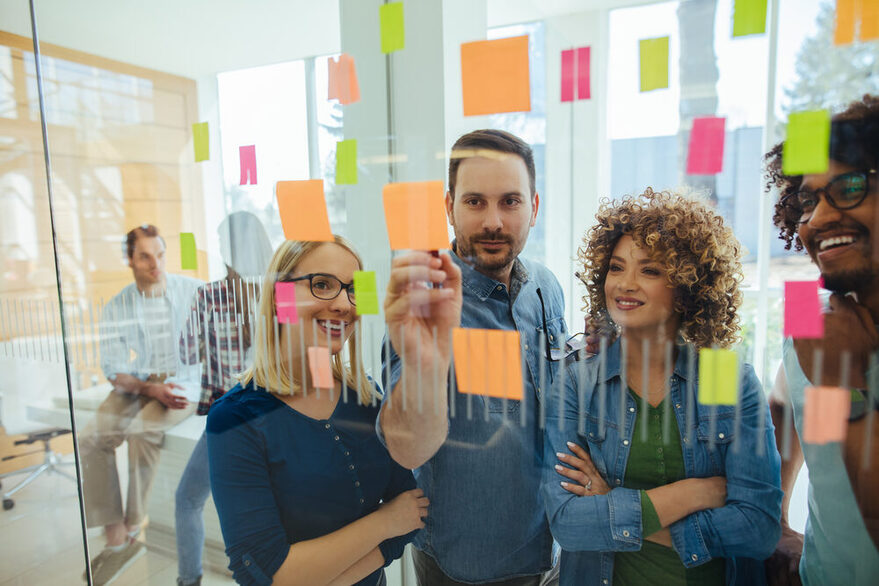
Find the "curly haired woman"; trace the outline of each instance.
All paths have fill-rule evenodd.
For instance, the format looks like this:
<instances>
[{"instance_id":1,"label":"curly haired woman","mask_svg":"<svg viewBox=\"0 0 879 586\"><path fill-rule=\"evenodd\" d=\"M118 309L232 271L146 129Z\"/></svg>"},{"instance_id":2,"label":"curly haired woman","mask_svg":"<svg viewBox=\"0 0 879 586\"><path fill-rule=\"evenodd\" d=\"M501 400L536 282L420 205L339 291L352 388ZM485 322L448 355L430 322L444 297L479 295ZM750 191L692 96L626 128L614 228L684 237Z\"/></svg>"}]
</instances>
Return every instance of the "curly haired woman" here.
<instances>
[{"instance_id":1,"label":"curly haired woman","mask_svg":"<svg viewBox=\"0 0 879 586\"><path fill-rule=\"evenodd\" d=\"M604 201L579 253L587 294L584 298L592 321L617 330L617 339L597 356L568 365L563 395L551 394L546 410L545 472L542 486L552 533L562 548L561 585L656 584L668 585L757 584L765 582L761 560L771 554L780 534L780 462L760 383L750 365L740 369L738 406L706 405L698 402L698 350L714 348L726 349L738 341L741 269L739 244L720 216L705 204L677 194L649 190L618 202Z\"/></svg>"}]
</instances>

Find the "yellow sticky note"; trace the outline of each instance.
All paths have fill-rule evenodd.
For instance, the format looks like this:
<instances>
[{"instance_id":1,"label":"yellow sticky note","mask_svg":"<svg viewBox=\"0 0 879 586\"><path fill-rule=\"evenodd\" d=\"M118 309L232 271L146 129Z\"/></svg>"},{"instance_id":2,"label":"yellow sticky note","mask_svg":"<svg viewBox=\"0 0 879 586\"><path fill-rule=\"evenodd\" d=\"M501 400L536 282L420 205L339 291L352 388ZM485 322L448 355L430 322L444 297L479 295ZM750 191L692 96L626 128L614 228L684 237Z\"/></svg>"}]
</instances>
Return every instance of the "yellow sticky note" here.
<instances>
[{"instance_id":1,"label":"yellow sticky note","mask_svg":"<svg viewBox=\"0 0 879 586\"><path fill-rule=\"evenodd\" d=\"M304 181L278 181L276 187L276 193L283 230L287 240L333 242L334 238L330 226L327 211L322 180L306 180Z\"/></svg>"},{"instance_id":2,"label":"yellow sticky note","mask_svg":"<svg viewBox=\"0 0 879 586\"><path fill-rule=\"evenodd\" d=\"M738 356L734 350L702 348L699 353L699 372L698 399L700 403L708 405L735 405L738 400L738 387L739 377Z\"/></svg>"},{"instance_id":3,"label":"yellow sticky note","mask_svg":"<svg viewBox=\"0 0 879 586\"><path fill-rule=\"evenodd\" d=\"M335 183L338 185L351 185L358 183L357 158L357 143L356 139L349 139L337 142L336 149Z\"/></svg>"},{"instance_id":4,"label":"yellow sticky note","mask_svg":"<svg viewBox=\"0 0 879 586\"><path fill-rule=\"evenodd\" d=\"M356 312L358 315L379 314L379 308L378 293L376 283L376 276L374 271L355 271L353 277L356 305Z\"/></svg>"},{"instance_id":5,"label":"yellow sticky note","mask_svg":"<svg viewBox=\"0 0 879 586\"><path fill-rule=\"evenodd\" d=\"M735 0L734 5L733 32L734 37L765 33L767 8L767 0Z\"/></svg>"},{"instance_id":6,"label":"yellow sticky note","mask_svg":"<svg viewBox=\"0 0 879 586\"><path fill-rule=\"evenodd\" d=\"M640 66L640 91L644 92L669 87L669 36L656 38L639 40Z\"/></svg>"},{"instance_id":7,"label":"yellow sticky note","mask_svg":"<svg viewBox=\"0 0 879 586\"><path fill-rule=\"evenodd\" d=\"M427 182L408 182L386 184L383 190L383 199L386 223L391 250L422 250L429 251L449 248L448 232L442 180Z\"/></svg>"},{"instance_id":8,"label":"yellow sticky note","mask_svg":"<svg viewBox=\"0 0 879 586\"><path fill-rule=\"evenodd\" d=\"M209 133L208 122L202 122L192 124L194 154L195 162L199 162L209 160Z\"/></svg>"},{"instance_id":9,"label":"yellow sticky note","mask_svg":"<svg viewBox=\"0 0 879 586\"><path fill-rule=\"evenodd\" d=\"M181 269L186 270L197 270L197 254L194 233L180 233L181 263Z\"/></svg>"},{"instance_id":10,"label":"yellow sticky note","mask_svg":"<svg viewBox=\"0 0 879 586\"><path fill-rule=\"evenodd\" d=\"M462 88L463 94L463 112L465 116L481 115L497 113L531 111L528 43L528 35L503 39L465 43L461 45Z\"/></svg>"},{"instance_id":11,"label":"yellow sticky note","mask_svg":"<svg viewBox=\"0 0 879 586\"><path fill-rule=\"evenodd\" d=\"M834 44L838 45L851 44L854 40L856 13L856 4L857 0L836 0L836 15L834 33Z\"/></svg>"},{"instance_id":12,"label":"yellow sticky note","mask_svg":"<svg viewBox=\"0 0 879 586\"><path fill-rule=\"evenodd\" d=\"M404 49L405 44L403 2L395 2L381 5L379 9L381 40L381 51L385 54Z\"/></svg>"},{"instance_id":13,"label":"yellow sticky note","mask_svg":"<svg viewBox=\"0 0 879 586\"><path fill-rule=\"evenodd\" d=\"M783 173L787 175L816 174L825 173L829 166L829 153L831 124L830 115L827 110L818 110L793 113L789 116L786 137L783 148L782 161Z\"/></svg>"},{"instance_id":14,"label":"yellow sticky note","mask_svg":"<svg viewBox=\"0 0 879 586\"><path fill-rule=\"evenodd\" d=\"M519 332L514 330L502 330L455 328L453 332L453 348L455 373L459 392L521 401L523 397L523 387Z\"/></svg>"}]
</instances>

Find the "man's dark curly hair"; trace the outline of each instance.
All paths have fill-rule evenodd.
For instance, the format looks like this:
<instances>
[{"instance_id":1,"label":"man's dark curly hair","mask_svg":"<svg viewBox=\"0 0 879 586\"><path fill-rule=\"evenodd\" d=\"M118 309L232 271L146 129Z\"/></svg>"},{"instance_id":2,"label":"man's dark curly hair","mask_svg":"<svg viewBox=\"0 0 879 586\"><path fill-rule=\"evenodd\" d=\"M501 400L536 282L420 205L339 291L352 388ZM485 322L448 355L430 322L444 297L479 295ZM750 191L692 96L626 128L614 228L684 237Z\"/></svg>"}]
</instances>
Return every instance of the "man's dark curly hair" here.
<instances>
[{"instance_id":1,"label":"man's dark curly hair","mask_svg":"<svg viewBox=\"0 0 879 586\"><path fill-rule=\"evenodd\" d=\"M859 101L849 104L846 109L833 116L831 122L830 159L864 170L876 169L879 162L879 97L867 94ZM801 214L792 196L785 201L786 196L795 194L799 190L802 180L802 175L790 176L783 173L782 166L783 148L784 142L779 142L764 157L766 184L766 190L776 187L779 191L779 198L775 203L773 222L779 229L779 237L786 242L785 249L803 250L803 245L797 234L799 225L798 220Z\"/></svg>"}]
</instances>

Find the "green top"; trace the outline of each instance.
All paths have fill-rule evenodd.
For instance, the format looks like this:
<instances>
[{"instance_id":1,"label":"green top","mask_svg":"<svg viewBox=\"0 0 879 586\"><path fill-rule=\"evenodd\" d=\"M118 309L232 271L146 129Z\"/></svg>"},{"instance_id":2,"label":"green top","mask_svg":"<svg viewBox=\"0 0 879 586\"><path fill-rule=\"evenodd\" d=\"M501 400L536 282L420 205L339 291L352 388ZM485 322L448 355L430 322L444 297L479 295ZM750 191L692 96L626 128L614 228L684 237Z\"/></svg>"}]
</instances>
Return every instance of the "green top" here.
<instances>
[{"instance_id":1,"label":"green top","mask_svg":"<svg viewBox=\"0 0 879 586\"><path fill-rule=\"evenodd\" d=\"M675 416L670 408L666 414L666 403L671 400L667 398L656 407L648 405L647 413L637 409L623 486L641 490L642 520L642 536L645 538L663 528L646 490L674 482L686 477L679 430ZM672 549L644 539L641 550L636 552L619 552L614 556L613 586L640 586L646 584L692 586L725 585L725 560L716 558L705 564L689 569L682 564L677 553ZM663 442L662 429L666 416L668 420L667 444ZM643 417L647 417L647 438L643 439L641 429ZM637 405L641 407L641 397L628 389Z\"/></svg>"}]
</instances>

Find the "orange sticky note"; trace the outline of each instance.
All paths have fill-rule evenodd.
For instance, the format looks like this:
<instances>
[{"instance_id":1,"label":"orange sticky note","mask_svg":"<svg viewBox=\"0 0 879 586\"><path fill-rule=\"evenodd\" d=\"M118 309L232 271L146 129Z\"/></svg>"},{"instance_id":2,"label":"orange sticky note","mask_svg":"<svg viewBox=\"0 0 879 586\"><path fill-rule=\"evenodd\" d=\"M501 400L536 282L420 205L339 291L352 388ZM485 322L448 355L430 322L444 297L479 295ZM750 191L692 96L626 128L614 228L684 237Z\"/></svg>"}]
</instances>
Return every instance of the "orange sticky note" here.
<instances>
[{"instance_id":1,"label":"orange sticky note","mask_svg":"<svg viewBox=\"0 0 879 586\"><path fill-rule=\"evenodd\" d=\"M354 58L346 53L342 53L337 60L332 58L328 58L328 99L338 99L342 105L346 105L360 101L360 93Z\"/></svg>"},{"instance_id":2,"label":"orange sticky note","mask_svg":"<svg viewBox=\"0 0 879 586\"><path fill-rule=\"evenodd\" d=\"M850 391L842 388L822 386L818 387L806 387L805 392L805 401L803 411L803 441L814 444L825 444L833 442L840 442L845 439L851 406Z\"/></svg>"},{"instance_id":3,"label":"orange sticky note","mask_svg":"<svg viewBox=\"0 0 879 586\"><path fill-rule=\"evenodd\" d=\"M463 96L463 111L465 116L510 112L530 111L530 81L528 51L528 35L495 40L465 43L461 45L461 57Z\"/></svg>"},{"instance_id":4,"label":"orange sticky note","mask_svg":"<svg viewBox=\"0 0 879 586\"><path fill-rule=\"evenodd\" d=\"M303 181L279 181L276 185L276 193L280 215L285 237L288 240L333 242L334 238L330 227L324 195L323 180L305 180Z\"/></svg>"},{"instance_id":5,"label":"orange sticky note","mask_svg":"<svg viewBox=\"0 0 879 586\"><path fill-rule=\"evenodd\" d=\"M879 39L879 0L860 0L860 40L864 42Z\"/></svg>"},{"instance_id":6,"label":"orange sticky note","mask_svg":"<svg viewBox=\"0 0 879 586\"><path fill-rule=\"evenodd\" d=\"M515 330L506 330L455 328L453 334L454 367L459 391L464 393L519 400L523 399L523 387L519 332Z\"/></svg>"},{"instance_id":7,"label":"orange sticky note","mask_svg":"<svg viewBox=\"0 0 879 586\"><path fill-rule=\"evenodd\" d=\"M393 183L385 185L383 192L384 210L391 250L421 250L430 251L450 248L447 229L443 184L442 180L423 182Z\"/></svg>"},{"instance_id":8,"label":"orange sticky note","mask_svg":"<svg viewBox=\"0 0 879 586\"><path fill-rule=\"evenodd\" d=\"M854 41L856 9L856 4L857 0L836 0L836 16L834 32L834 44L838 45L849 44Z\"/></svg>"},{"instance_id":9,"label":"orange sticky note","mask_svg":"<svg viewBox=\"0 0 879 586\"><path fill-rule=\"evenodd\" d=\"M329 349L325 347L309 347L307 350L310 374L312 378L313 386L319 389L331 389L334 385L334 381L331 366Z\"/></svg>"}]
</instances>

